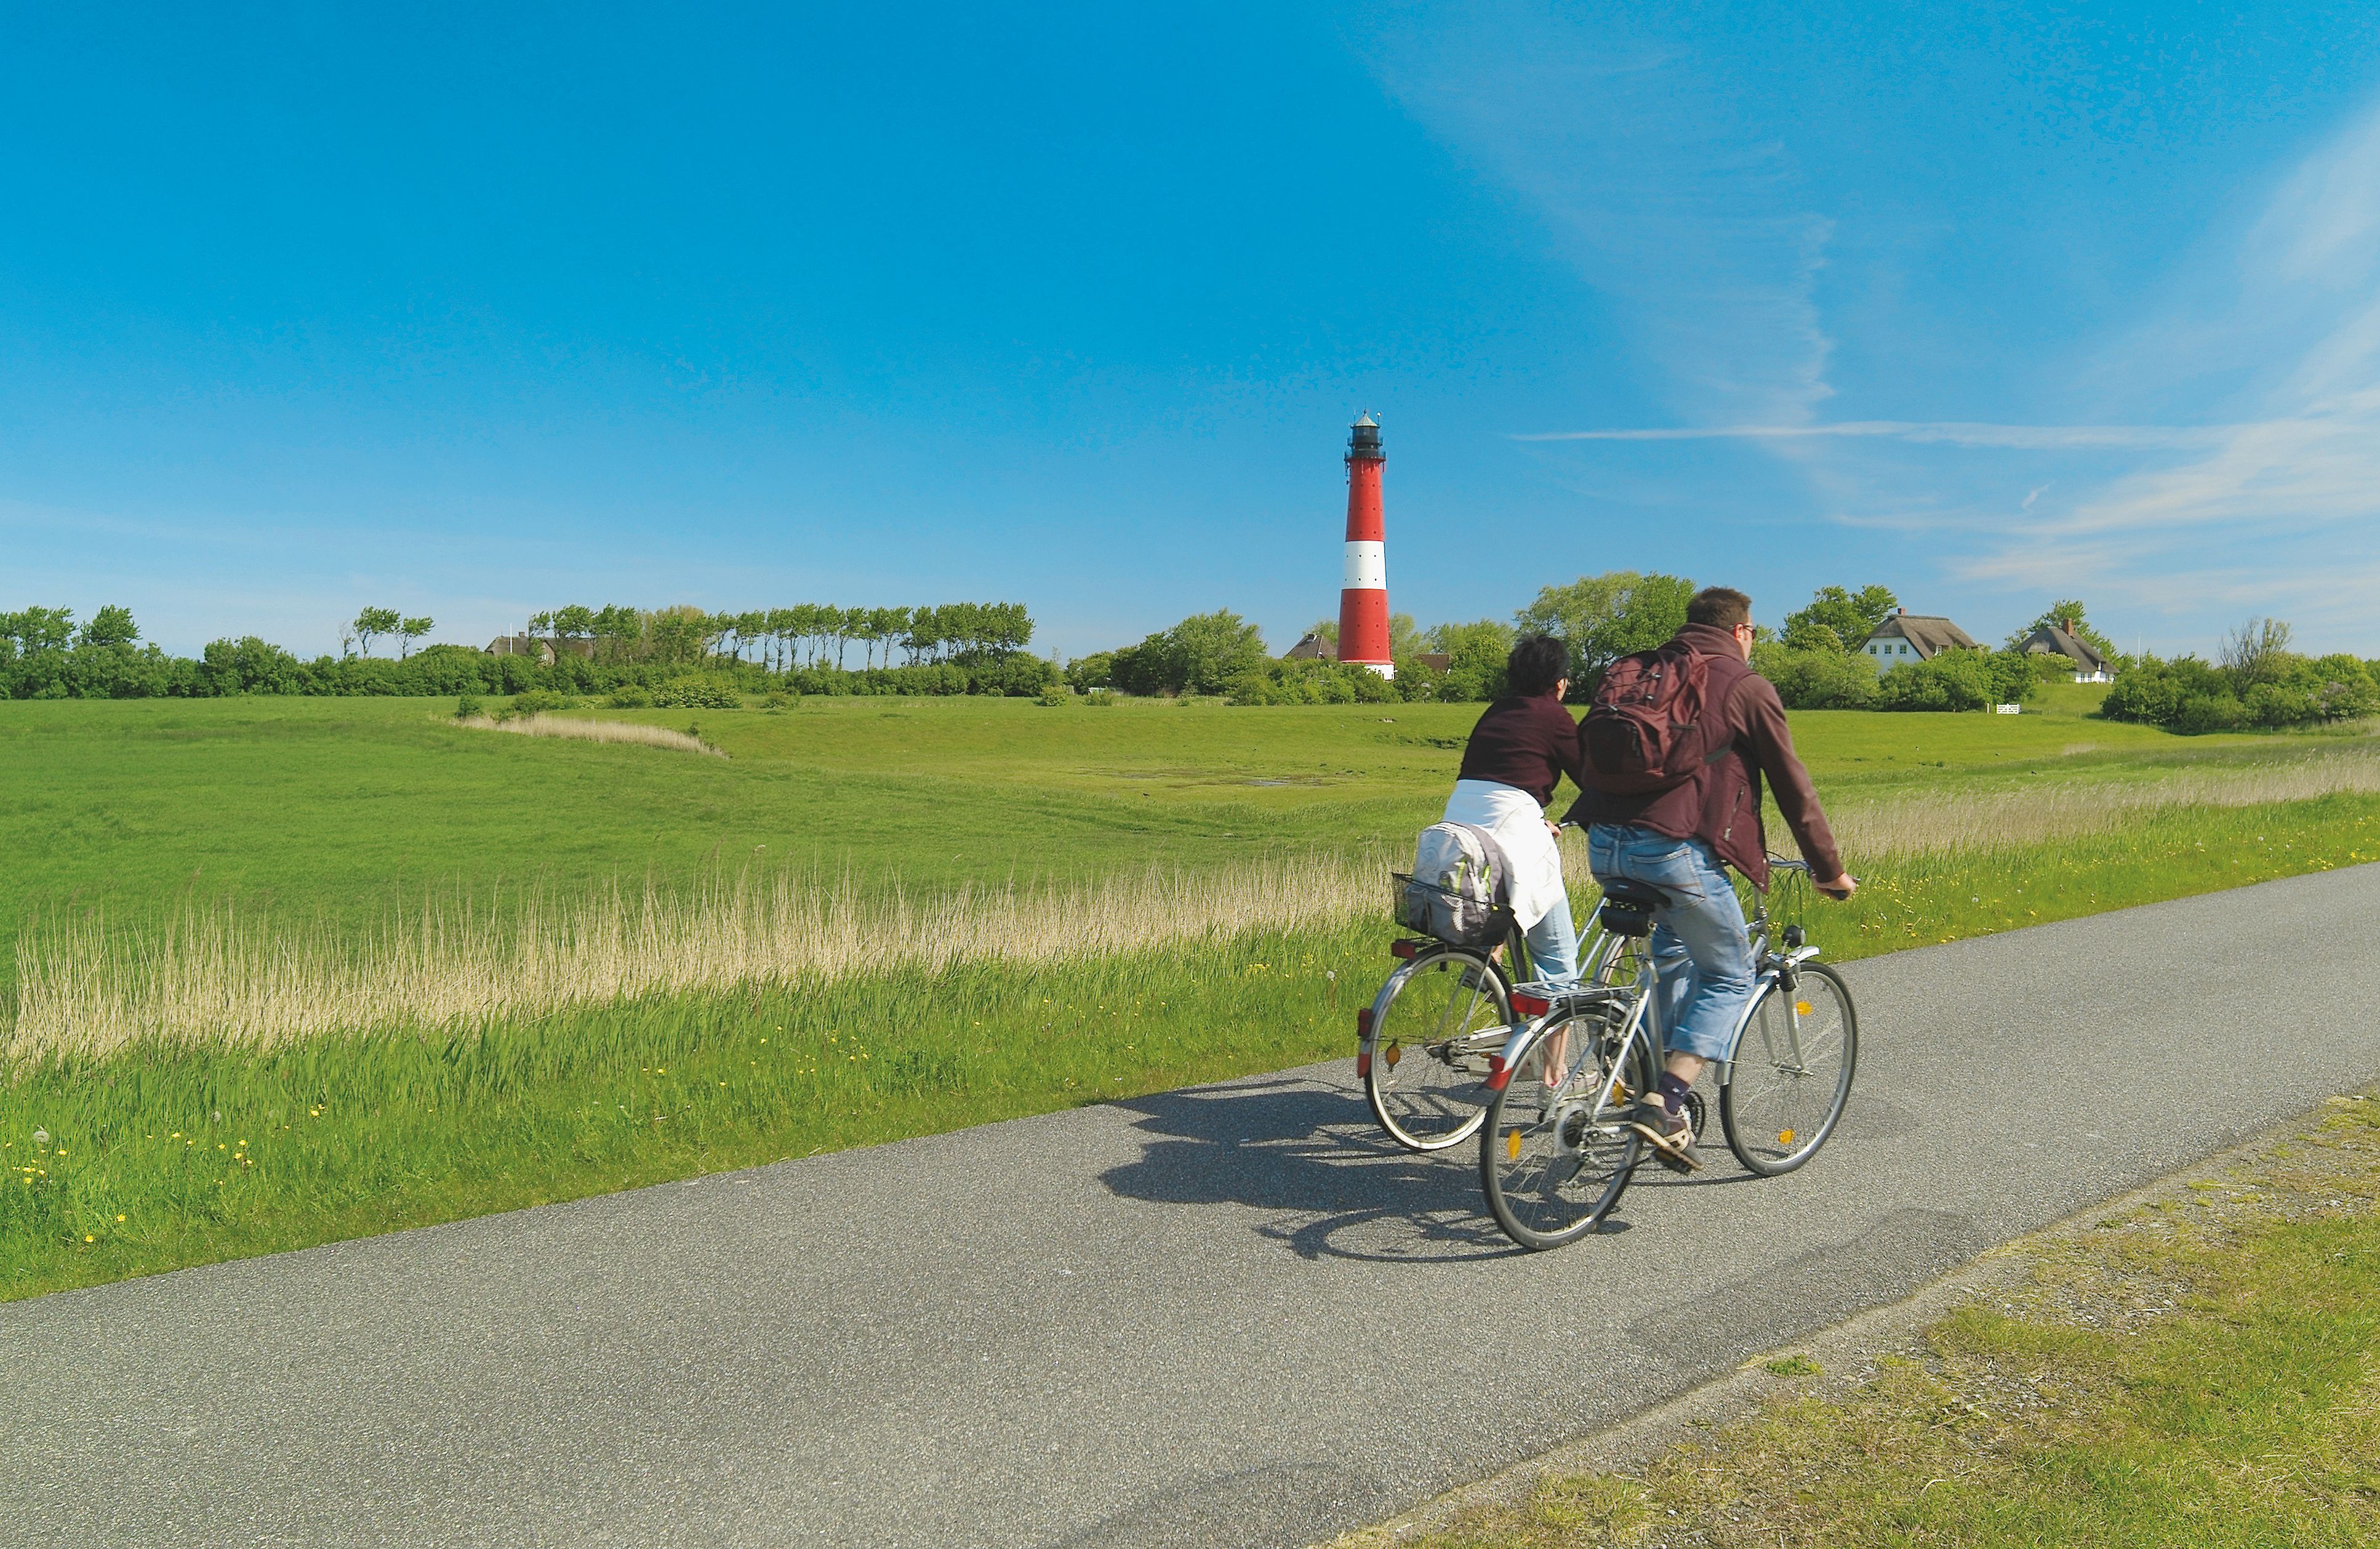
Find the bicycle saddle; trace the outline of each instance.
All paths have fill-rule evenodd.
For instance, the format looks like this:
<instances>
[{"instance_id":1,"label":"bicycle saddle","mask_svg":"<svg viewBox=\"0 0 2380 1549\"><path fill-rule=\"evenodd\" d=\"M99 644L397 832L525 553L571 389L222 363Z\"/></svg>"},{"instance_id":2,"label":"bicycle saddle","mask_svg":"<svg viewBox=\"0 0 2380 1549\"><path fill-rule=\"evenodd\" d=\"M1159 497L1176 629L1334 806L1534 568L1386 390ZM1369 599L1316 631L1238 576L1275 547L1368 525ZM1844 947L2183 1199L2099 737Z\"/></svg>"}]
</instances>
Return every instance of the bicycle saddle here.
<instances>
[{"instance_id":1,"label":"bicycle saddle","mask_svg":"<svg viewBox=\"0 0 2380 1549\"><path fill-rule=\"evenodd\" d=\"M1617 935L1637 937L1648 934L1653 926L1653 911L1669 908L1671 901L1666 893L1647 884L1619 878L1607 885L1603 901L1597 915L1605 929Z\"/></svg>"}]
</instances>

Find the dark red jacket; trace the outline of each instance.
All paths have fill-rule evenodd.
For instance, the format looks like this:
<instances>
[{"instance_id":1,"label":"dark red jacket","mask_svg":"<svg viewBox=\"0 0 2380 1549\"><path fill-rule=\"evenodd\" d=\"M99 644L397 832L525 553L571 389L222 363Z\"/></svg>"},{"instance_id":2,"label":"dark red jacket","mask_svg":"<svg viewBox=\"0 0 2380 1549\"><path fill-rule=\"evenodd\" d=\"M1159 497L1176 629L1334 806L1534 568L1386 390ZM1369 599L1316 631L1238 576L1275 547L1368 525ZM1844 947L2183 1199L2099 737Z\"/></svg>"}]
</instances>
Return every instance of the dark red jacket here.
<instances>
[{"instance_id":1,"label":"dark red jacket","mask_svg":"<svg viewBox=\"0 0 2380 1549\"><path fill-rule=\"evenodd\" d=\"M1773 685L1744 663L1730 631L1715 626L1687 625L1675 637L1709 660L1709 703L1726 717L1729 742L1725 751L1680 786L1648 795L1611 796L1585 787L1564 821L1595 823L1635 824L1678 838L1699 840L1764 890L1770 881L1761 812L1763 775L1773 785L1778 804L1817 880L1830 880L1843 873L1840 855L1806 770L1795 753L1780 701Z\"/></svg>"},{"instance_id":2,"label":"dark red jacket","mask_svg":"<svg viewBox=\"0 0 2380 1549\"><path fill-rule=\"evenodd\" d=\"M1583 751L1575 721L1550 693L1539 696L1510 696L1493 701L1476 724L1466 746L1458 778L1498 782L1529 792L1542 808L1550 801L1560 777L1567 773L1574 784L1582 783Z\"/></svg>"}]
</instances>

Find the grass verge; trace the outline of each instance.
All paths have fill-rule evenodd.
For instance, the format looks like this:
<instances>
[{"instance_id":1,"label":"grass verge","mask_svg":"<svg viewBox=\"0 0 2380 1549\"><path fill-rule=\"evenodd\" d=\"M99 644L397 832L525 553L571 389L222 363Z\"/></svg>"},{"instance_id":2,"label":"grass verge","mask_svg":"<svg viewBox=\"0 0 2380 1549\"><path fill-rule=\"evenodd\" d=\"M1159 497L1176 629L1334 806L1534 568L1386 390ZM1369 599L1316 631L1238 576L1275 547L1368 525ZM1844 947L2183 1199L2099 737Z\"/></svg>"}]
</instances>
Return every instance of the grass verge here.
<instances>
[{"instance_id":1,"label":"grass verge","mask_svg":"<svg viewBox=\"0 0 2380 1549\"><path fill-rule=\"evenodd\" d=\"M1797 1382L1756 1414L1668 1452L1636 1473L1549 1473L1522 1500L1477 1506L1430 1532L1371 1530L1342 1541L1341 1549L1552 1549L1619 1543L1658 1549L2122 1544L2131 1549L2360 1546L2380 1541L2380 1102L2341 1097L2318 1122L2188 1193L2018 1244L2028 1273L2014 1285L1959 1308L1926 1329L1917 1348L1850 1383L1829 1382L1805 1359L1779 1358L1767 1370Z\"/></svg>"},{"instance_id":2,"label":"grass verge","mask_svg":"<svg viewBox=\"0 0 2380 1549\"><path fill-rule=\"evenodd\" d=\"M1032 962L1005 958L918 961L831 978L803 975L464 1024L299 1037L279 1044L152 1037L99 1057L67 1052L18 1063L0 1097L0 1299L576 1197L1290 1066L1349 1052L1353 1014L1384 976L1386 927L1370 916L1285 929L1180 933L1170 946ZM1852 905L1813 909L1812 934L1838 960L2362 861L2380 844L2380 799L2344 795L2277 806L2156 812L2124 831L2052 845L1917 858L1876 872Z\"/></svg>"}]
</instances>

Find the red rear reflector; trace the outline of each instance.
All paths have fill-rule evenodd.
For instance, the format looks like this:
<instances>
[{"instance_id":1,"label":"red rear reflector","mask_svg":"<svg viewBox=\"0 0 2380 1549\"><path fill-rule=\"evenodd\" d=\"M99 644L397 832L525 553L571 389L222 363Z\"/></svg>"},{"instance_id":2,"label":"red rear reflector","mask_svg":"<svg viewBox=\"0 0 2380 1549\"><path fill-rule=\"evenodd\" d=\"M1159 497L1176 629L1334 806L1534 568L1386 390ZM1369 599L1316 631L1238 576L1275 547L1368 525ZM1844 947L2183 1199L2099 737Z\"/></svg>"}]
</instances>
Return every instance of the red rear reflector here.
<instances>
[{"instance_id":1,"label":"red rear reflector","mask_svg":"<svg viewBox=\"0 0 2380 1549\"><path fill-rule=\"evenodd\" d=\"M1501 1092L1508 1086L1512 1074L1502 1055L1499 1054L1489 1057L1489 1073L1485 1083L1488 1090Z\"/></svg>"},{"instance_id":2,"label":"red rear reflector","mask_svg":"<svg viewBox=\"0 0 2380 1549\"><path fill-rule=\"evenodd\" d=\"M1518 1016L1533 1018L1547 1015L1551 1010L1551 1001L1533 994L1515 993L1511 997L1511 1004L1513 1010Z\"/></svg>"},{"instance_id":3,"label":"red rear reflector","mask_svg":"<svg viewBox=\"0 0 2380 1549\"><path fill-rule=\"evenodd\" d=\"M1411 960L1416 956L1419 944L1410 940L1397 940L1391 944L1390 949L1392 956L1401 959Z\"/></svg>"},{"instance_id":4,"label":"red rear reflector","mask_svg":"<svg viewBox=\"0 0 2380 1549\"><path fill-rule=\"evenodd\" d=\"M1360 1050L1356 1058L1356 1074L1359 1079L1369 1077L1371 1063L1371 1055L1368 1049Z\"/></svg>"},{"instance_id":5,"label":"red rear reflector","mask_svg":"<svg viewBox=\"0 0 2380 1549\"><path fill-rule=\"evenodd\" d=\"M1366 1006L1356 1011L1355 1025L1359 1038L1368 1039L1371 1031L1373 1019L1373 1008Z\"/></svg>"}]
</instances>

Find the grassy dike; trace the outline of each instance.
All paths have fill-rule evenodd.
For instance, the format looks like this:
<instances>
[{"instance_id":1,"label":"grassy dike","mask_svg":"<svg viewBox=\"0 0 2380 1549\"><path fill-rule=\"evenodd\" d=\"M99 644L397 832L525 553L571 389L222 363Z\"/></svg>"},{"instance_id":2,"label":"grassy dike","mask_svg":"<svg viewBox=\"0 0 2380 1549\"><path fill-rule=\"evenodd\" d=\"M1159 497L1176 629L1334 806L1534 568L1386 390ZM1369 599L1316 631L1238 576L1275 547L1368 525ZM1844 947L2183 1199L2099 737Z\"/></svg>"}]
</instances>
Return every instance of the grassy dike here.
<instances>
[{"instance_id":1,"label":"grassy dike","mask_svg":"<svg viewBox=\"0 0 2380 1549\"><path fill-rule=\"evenodd\" d=\"M1369 917L1333 928L1259 933L1033 969L984 961L937 975L909 972L582 1008L468 1032L423 1031L315 1039L271 1049L149 1045L87 1065L51 1061L20 1067L0 1093L0 1299L530 1205L1276 1068L1349 1052L1353 1014L1385 974L1387 926ZM1840 960L2380 859L2380 798L2341 796L2271 807L2166 811L2119 833L1980 855L1922 857L1876 873L1852 905L1812 907L1812 936Z\"/></svg>"},{"instance_id":2,"label":"grassy dike","mask_svg":"<svg viewBox=\"0 0 2380 1549\"><path fill-rule=\"evenodd\" d=\"M2380 1100L2334 1096L2321 1117L2235 1165L2143 1204L2012 1244L2018 1275L1960 1305L1864 1375L1838 1379L1801 1351L1765 1362L1780 1383L1756 1412L1665 1451L1633 1472L1545 1472L1521 1498L1475 1504L1423 1531L1378 1528L1342 1539L1334 1549L1872 1549L2123 1546L2127 1549L2340 1549L2380 1542Z\"/></svg>"}]
</instances>

